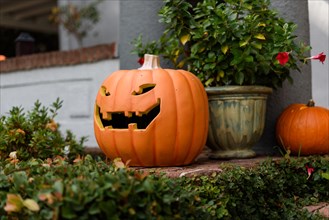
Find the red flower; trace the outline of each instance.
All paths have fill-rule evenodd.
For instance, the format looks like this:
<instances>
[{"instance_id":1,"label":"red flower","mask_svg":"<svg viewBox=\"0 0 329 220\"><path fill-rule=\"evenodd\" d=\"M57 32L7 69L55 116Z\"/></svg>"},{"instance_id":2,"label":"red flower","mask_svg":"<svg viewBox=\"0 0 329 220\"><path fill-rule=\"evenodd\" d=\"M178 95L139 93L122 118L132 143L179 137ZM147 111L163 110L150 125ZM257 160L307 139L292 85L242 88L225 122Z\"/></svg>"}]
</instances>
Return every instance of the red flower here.
<instances>
[{"instance_id":1,"label":"red flower","mask_svg":"<svg viewBox=\"0 0 329 220\"><path fill-rule=\"evenodd\" d=\"M139 64L142 65L143 65L144 62L144 58L142 57L140 57L138 61Z\"/></svg>"},{"instance_id":2,"label":"red flower","mask_svg":"<svg viewBox=\"0 0 329 220\"><path fill-rule=\"evenodd\" d=\"M318 59L320 62L324 63L325 59L326 59L326 55L324 54L323 53L323 52L319 54L311 57L307 59Z\"/></svg>"},{"instance_id":3,"label":"red flower","mask_svg":"<svg viewBox=\"0 0 329 220\"><path fill-rule=\"evenodd\" d=\"M289 52L279 52L276 58L282 66L286 64L289 60Z\"/></svg>"},{"instance_id":4,"label":"red flower","mask_svg":"<svg viewBox=\"0 0 329 220\"><path fill-rule=\"evenodd\" d=\"M314 168L310 166L310 167L307 165L305 165L306 170L307 168L308 178L306 179L309 179L311 175L314 171Z\"/></svg>"}]
</instances>

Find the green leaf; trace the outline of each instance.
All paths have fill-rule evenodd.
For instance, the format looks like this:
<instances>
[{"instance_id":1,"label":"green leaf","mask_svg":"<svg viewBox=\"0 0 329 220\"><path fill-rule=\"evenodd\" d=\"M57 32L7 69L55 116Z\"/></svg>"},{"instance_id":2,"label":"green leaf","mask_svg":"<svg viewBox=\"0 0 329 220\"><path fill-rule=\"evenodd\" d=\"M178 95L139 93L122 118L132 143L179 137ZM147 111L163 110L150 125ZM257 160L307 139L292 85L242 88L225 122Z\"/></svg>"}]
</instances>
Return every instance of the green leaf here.
<instances>
[{"instance_id":1,"label":"green leaf","mask_svg":"<svg viewBox=\"0 0 329 220\"><path fill-rule=\"evenodd\" d=\"M205 86L209 86L214 80L214 78L212 78L208 79L205 83Z\"/></svg>"},{"instance_id":2,"label":"green leaf","mask_svg":"<svg viewBox=\"0 0 329 220\"><path fill-rule=\"evenodd\" d=\"M62 215L64 218L71 219L76 219L78 217L75 212L71 207L67 206L63 206L61 210L62 211Z\"/></svg>"},{"instance_id":3,"label":"green leaf","mask_svg":"<svg viewBox=\"0 0 329 220\"><path fill-rule=\"evenodd\" d=\"M238 85L242 85L244 81L244 74L241 72L237 72L235 75L235 81Z\"/></svg>"},{"instance_id":4,"label":"green leaf","mask_svg":"<svg viewBox=\"0 0 329 220\"><path fill-rule=\"evenodd\" d=\"M239 44L240 47L246 46L248 44L248 40L244 40L246 41L240 41Z\"/></svg>"},{"instance_id":5,"label":"green leaf","mask_svg":"<svg viewBox=\"0 0 329 220\"><path fill-rule=\"evenodd\" d=\"M260 50L261 48L262 50L262 44L254 42L252 42L251 45L256 48Z\"/></svg>"},{"instance_id":6,"label":"green leaf","mask_svg":"<svg viewBox=\"0 0 329 220\"><path fill-rule=\"evenodd\" d=\"M244 58L242 57L244 56L234 56L234 58L231 62L230 65L233 66L238 64L242 62Z\"/></svg>"},{"instance_id":7,"label":"green leaf","mask_svg":"<svg viewBox=\"0 0 329 220\"><path fill-rule=\"evenodd\" d=\"M328 173L323 173L321 174L322 178L329 180L329 173L327 172Z\"/></svg>"},{"instance_id":8,"label":"green leaf","mask_svg":"<svg viewBox=\"0 0 329 220\"><path fill-rule=\"evenodd\" d=\"M221 51L224 53L222 54L226 54L229 48L227 45L223 45L222 47L221 45Z\"/></svg>"},{"instance_id":9,"label":"green leaf","mask_svg":"<svg viewBox=\"0 0 329 220\"><path fill-rule=\"evenodd\" d=\"M53 187L55 190L57 192L61 194L63 194L64 186L63 187L63 182L61 180L57 180L54 184Z\"/></svg>"},{"instance_id":10,"label":"green leaf","mask_svg":"<svg viewBox=\"0 0 329 220\"><path fill-rule=\"evenodd\" d=\"M18 189L21 188L25 188L28 184L28 179L26 173L27 172L21 171L17 172L16 171L13 175L13 180L14 184Z\"/></svg>"},{"instance_id":11,"label":"green leaf","mask_svg":"<svg viewBox=\"0 0 329 220\"><path fill-rule=\"evenodd\" d=\"M99 205L99 203L93 203L89 209L88 208L88 213L92 215L93 215L97 214L101 212Z\"/></svg>"},{"instance_id":12,"label":"green leaf","mask_svg":"<svg viewBox=\"0 0 329 220\"><path fill-rule=\"evenodd\" d=\"M154 187L152 183L151 183L149 179L145 179L145 181L143 183L143 187L144 187L146 192L151 193L154 191Z\"/></svg>"},{"instance_id":13,"label":"green leaf","mask_svg":"<svg viewBox=\"0 0 329 220\"><path fill-rule=\"evenodd\" d=\"M253 62L254 60L253 56L246 56L245 59L246 62Z\"/></svg>"},{"instance_id":14,"label":"green leaf","mask_svg":"<svg viewBox=\"0 0 329 220\"><path fill-rule=\"evenodd\" d=\"M195 44L191 47L191 50L192 54L196 54L200 51L203 46L201 42L199 42Z\"/></svg>"}]
</instances>

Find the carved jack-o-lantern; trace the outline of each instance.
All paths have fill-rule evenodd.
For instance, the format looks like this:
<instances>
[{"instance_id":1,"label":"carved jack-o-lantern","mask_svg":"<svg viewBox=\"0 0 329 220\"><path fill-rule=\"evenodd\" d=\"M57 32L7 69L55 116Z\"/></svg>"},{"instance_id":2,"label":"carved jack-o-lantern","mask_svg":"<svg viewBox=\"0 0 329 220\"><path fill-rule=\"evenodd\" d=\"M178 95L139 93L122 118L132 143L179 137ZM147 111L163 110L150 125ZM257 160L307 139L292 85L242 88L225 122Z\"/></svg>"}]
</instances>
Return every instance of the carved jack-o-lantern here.
<instances>
[{"instance_id":1,"label":"carved jack-o-lantern","mask_svg":"<svg viewBox=\"0 0 329 220\"><path fill-rule=\"evenodd\" d=\"M146 55L144 64L139 70L123 70L112 73L103 83L97 94L94 115L94 126L95 136L99 146L106 156L112 159L119 157L124 161L130 160L130 166L173 166L190 164L197 157L204 147L207 136L208 126L208 106L207 97L204 88L199 79L190 72L182 70L162 69L159 65L158 56Z\"/></svg>"}]
</instances>

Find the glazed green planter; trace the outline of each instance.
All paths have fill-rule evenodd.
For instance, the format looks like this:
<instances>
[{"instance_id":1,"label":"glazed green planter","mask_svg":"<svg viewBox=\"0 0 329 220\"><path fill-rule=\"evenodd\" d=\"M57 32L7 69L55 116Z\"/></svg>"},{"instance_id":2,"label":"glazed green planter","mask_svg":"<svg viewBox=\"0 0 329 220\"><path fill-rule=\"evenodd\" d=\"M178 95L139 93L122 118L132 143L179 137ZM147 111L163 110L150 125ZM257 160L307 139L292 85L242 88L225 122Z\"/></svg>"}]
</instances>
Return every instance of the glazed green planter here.
<instances>
[{"instance_id":1,"label":"glazed green planter","mask_svg":"<svg viewBox=\"0 0 329 220\"><path fill-rule=\"evenodd\" d=\"M266 106L267 96L272 93L272 89L268 87L258 86L223 86L221 87L216 87L206 88L206 90L208 97L210 117L207 145L212 151L209 158L218 159L249 158L256 156L256 153L251 149L259 140L263 132L265 124Z\"/></svg>"}]
</instances>

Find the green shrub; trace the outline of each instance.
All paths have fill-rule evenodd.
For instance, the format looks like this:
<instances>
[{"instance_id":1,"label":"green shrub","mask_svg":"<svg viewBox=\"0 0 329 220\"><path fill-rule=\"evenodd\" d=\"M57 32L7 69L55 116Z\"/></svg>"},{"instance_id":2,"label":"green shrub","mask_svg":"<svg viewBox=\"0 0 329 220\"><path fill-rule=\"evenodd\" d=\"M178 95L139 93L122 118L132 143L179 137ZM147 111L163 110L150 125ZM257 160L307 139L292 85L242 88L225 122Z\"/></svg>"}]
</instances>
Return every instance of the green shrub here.
<instances>
[{"instance_id":1,"label":"green shrub","mask_svg":"<svg viewBox=\"0 0 329 220\"><path fill-rule=\"evenodd\" d=\"M25 113L23 108L19 107L14 107L10 110L9 115L0 117L0 158L6 158L12 152L16 152L17 159L26 160L33 157L43 159L60 155L61 156L65 156L65 151L69 152L67 156L70 158L74 158L77 154L81 154L83 151L83 143L86 138L84 137L79 141L76 140L74 135L69 131L67 131L66 136L63 136L58 129L59 126L54 119L57 115L58 111L62 106L62 102L58 99L48 108L42 106L40 102L36 101L32 110Z\"/></svg>"},{"instance_id":2,"label":"green shrub","mask_svg":"<svg viewBox=\"0 0 329 220\"><path fill-rule=\"evenodd\" d=\"M266 160L256 167L248 168L237 166L227 166L222 173L208 177L204 176L195 178L186 179L187 188L199 192L200 199L209 205L207 208L213 215L216 210L226 209L228 215L221 216L225 219L323 219L317 215L312 215L302 208L307 205L329 200L329 180L326 178L329 173L329 157L312 156L303 158L286 158L278 160ZM315 169L309 177L306 166Z\"/></svg>"},{"instance_id":3,"label":"green shrub","mask_svg":"<svg viewBox=\"0 0 329 220\"><path fill-rule=\"evenodd\" d=\"M164 219L208 219L208 213L201 208L200 202L195 195L195 193L184 190L179 186L179 181L155 175L144 175L140 173L106 164L101 160L95 160L88 154L84 159L78 159L72 164L68 164L64 159L58 158L53 160L49 159L45 161L34 159L25 162L13 163L7 161L1 161L3 169L0 173L0 213L1 219L41 219ZM23 201L28 199L34 201L39 209L33 211L29 206L25 206ZM7 194L15 195L21 201L8 204ZM6 212L8 205L15 206L18 211Z\"/></svg>"},{"instance_id":4,"label":"green shrub","mask_svg":"<svg viewBox=\"0 0 329 220\"><path fill-rule=\"evenodd\" d=\"M77 157L72 164L62 157L44 160L36 159L18 162L13 159L0 160L0 212L1 220L8 219L272 219L324 219L317 215L312 215L301 207L323 201L329 202L329 182L325 177L329 172L329 159L325 157L313 157L293 159L268 160L253 168L233 167L227 166L222 173L215 173L210 176L175 178L170 179L164 176L138 172L131 169L121 168L115 164L108 164L99 158L95 159L88 155L83 158ZM309 178L305 165L315 169Z\"/></svg>"},{"instance_id":5,"label":"green shrub","mask_svg":"<svg viewBox=\"0 0 329 220\"><path fill-rule=\"evenodd\" d=\"M63 103L57 99L50 108L42 107L40 102L36 102L34 108L25 114L22 108L14 107L8 117L1 116L0 123L0 220L11 219L51 220L65 219L194 219L325 219L320 216L308 213L303 207L307 205L321 202L329 202L329 156L316 156L297 158L292 158L287 155L283 158L278 160L269 159L254 167L250 168L235 166L223 166L223 173L214 173L209 176L175 178L171 179L159 174L142 173L125 167L121 160L115 160L110 164L98 158L94 158L90 155L82 156L83 150L82 144L84 139L77 142L69 131L64 138L58 130L58 126L54 119ZM69 155L65 154L65 146L69 146ZM16 156L10 154L16 151Z\"/></svg>"}]
</instances>

